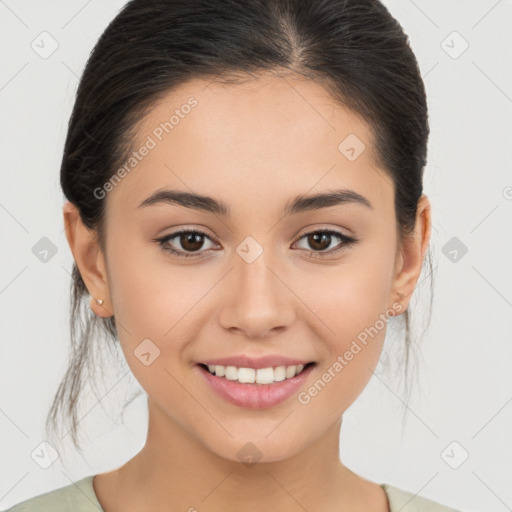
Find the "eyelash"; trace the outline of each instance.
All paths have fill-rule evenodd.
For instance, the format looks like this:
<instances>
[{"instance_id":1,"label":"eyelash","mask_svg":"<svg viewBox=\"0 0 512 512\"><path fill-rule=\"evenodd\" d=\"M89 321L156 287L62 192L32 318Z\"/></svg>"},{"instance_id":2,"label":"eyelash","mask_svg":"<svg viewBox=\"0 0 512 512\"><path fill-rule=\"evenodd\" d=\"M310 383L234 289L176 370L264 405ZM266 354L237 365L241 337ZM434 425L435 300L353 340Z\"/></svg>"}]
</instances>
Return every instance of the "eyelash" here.
<instances>
[{"instance_id":1,"label":"eyelash","mask_svg":"<svg viewBox=\"0 0 512 512\"><path fill-rule=\"evenodd\" d=\"M299 241L309 236L309 235L321 233L335 236L341 240L341 244L337 249L328 251L309 251L309 257L313 258L324 257L324 255L331 255L339 253L353 246L358 240L355 238L344 234L338 231L329 229L321 229L306 233L299 238ZM212 238L202 231L191 228L187 229L184 229L154 240L154 241L158 243L162 250L178 257L191 258L202 258L205 256L197 256L197 253L189 254L185 252L176 250L166 245L168 241L180 236L180 235L194 233L205 237L216 243Z\"/></svg>"}]
</instances>

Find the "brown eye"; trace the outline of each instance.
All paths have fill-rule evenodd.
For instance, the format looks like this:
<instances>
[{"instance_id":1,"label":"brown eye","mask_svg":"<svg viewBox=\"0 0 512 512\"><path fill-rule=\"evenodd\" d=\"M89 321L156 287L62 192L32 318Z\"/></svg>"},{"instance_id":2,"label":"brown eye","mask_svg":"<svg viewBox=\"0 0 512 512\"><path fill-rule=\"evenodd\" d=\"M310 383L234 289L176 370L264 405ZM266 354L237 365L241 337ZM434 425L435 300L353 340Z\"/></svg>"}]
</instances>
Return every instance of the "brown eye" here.
<instances>
[{"instance_id":1,"label":"brown eye","mask_svg":"<svg viewBox=\"0 0 512 512\"><path fill-rule=\"evenodd\" d=\"M300 240L306 240L308 247L307 249L312 257L318 257L331 255L347 249L358 241L356 239L334 230L317 230L304 235ZM336 239L339 241L337 245L334 249L327 250Z\"/></svg>"},{"instance_id":2,"label":"brown eye","mask_svg":"<svg viewBox=\"0 0 512 512\"><path fill-rule=\"evenodd\" d=\"M155 240L163 250L179 257L203 257L203 253L208 252L208 249L202 250L206 239L213 243L214 241L204 232L192 229L185 229L180 231L179 231Z\"/></svg>"},{"instance_id":3,"label":"brown eye","mask_svg":"<svg viewBox=\"0 0 512 512\"><path fill-rule=\"evenodd\" d=\"M188 232L180 235L179 239L182 247L187 251L195 251L200 250L204 242L203 238L205 238L201 234L194 232Z\"/></svg>"},{"instance_id":4,"label":"brown eye","mask_svg":"<svg viewBox=\"0 0 512 512\"><path fill-rule=\"evenodd\" d=\"M313 249L318 250L324 250L330 246L332 235L322 232L314 232L316 233L311 233L307 235L308 242Z\"/></svg>"}]
</instances>

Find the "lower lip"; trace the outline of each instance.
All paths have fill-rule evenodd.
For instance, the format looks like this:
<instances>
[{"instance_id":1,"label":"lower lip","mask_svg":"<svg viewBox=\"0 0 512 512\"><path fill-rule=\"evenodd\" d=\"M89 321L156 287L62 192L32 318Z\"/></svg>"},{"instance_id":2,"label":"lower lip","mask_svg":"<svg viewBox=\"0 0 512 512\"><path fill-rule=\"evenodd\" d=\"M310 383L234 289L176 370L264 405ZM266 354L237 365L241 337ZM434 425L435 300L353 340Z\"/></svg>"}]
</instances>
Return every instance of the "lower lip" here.
<instances>
[{"instance_id":1,"label":"lower lip","mask_svg":"<svg viewBox=\"0 0 512 512\"><path fill-rule=\"evenodd\" d=\"M301 373L292 378L281 381L263 385L258 384L242 383L213 375L206 369L199 365L196 365L202 375L213 390L228 401L238 406L255 409L261 409L271 407L282 402L298 391L315 365L313 364L304 369Z\"/></svg>"}]
</instances>

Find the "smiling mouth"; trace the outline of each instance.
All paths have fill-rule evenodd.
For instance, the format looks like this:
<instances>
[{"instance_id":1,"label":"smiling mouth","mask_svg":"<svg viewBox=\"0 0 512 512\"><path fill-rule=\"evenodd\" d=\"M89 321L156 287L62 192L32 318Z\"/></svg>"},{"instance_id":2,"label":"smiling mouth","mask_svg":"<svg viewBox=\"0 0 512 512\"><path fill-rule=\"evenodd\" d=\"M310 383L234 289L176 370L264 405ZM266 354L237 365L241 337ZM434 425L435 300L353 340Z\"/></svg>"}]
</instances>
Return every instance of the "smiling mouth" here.
<instances>
[{"instance_id":1,"label":"smiling mouth","mask_svg":"<svg viewBox=\"0 0 512 512\"><path fill-rule=\"evenodd\" d=\"M279 366L255 369L254 368L216 365L207 365L203 363L198 363L199 366L214 376L231 381L235 381L239 383L248 384L259 385L263 386L291 379L300 374L310 367L316 365L316 362L310 362L304 365Z\"/></svg>"}]
</instances>

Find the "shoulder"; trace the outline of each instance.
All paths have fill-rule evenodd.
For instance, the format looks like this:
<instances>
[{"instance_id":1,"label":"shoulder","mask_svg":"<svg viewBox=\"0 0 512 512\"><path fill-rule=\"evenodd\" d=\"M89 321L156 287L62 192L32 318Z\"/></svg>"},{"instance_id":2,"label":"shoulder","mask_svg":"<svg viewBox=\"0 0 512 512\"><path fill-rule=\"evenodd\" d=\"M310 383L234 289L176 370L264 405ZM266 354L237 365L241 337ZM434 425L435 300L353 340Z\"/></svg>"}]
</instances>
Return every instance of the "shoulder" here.
<instances>
[{"instance_id":1,"label":"shoulder","mask_svg":"<svg viewBox=\"0 0 512 512\"><path fill-rule=\"evenodd\" d=\"M416 494L397 488L388 484L381 484L387 494L391 512L461 512L457 510L420 496Z\"/></svg>"},{"instance_id":2,"label":"shoulder","mask_svg":"<svg viewBox=\"0 0 512 512\"><path fill-rule=\"evenodd\" d=\"M74 512L103 512L95 494L92 482L95 475L90 475L80 480L68 485L43 494L33 497L21 502L3 512L69 512L71 509Z\"/></svg>"}]
</instances>

